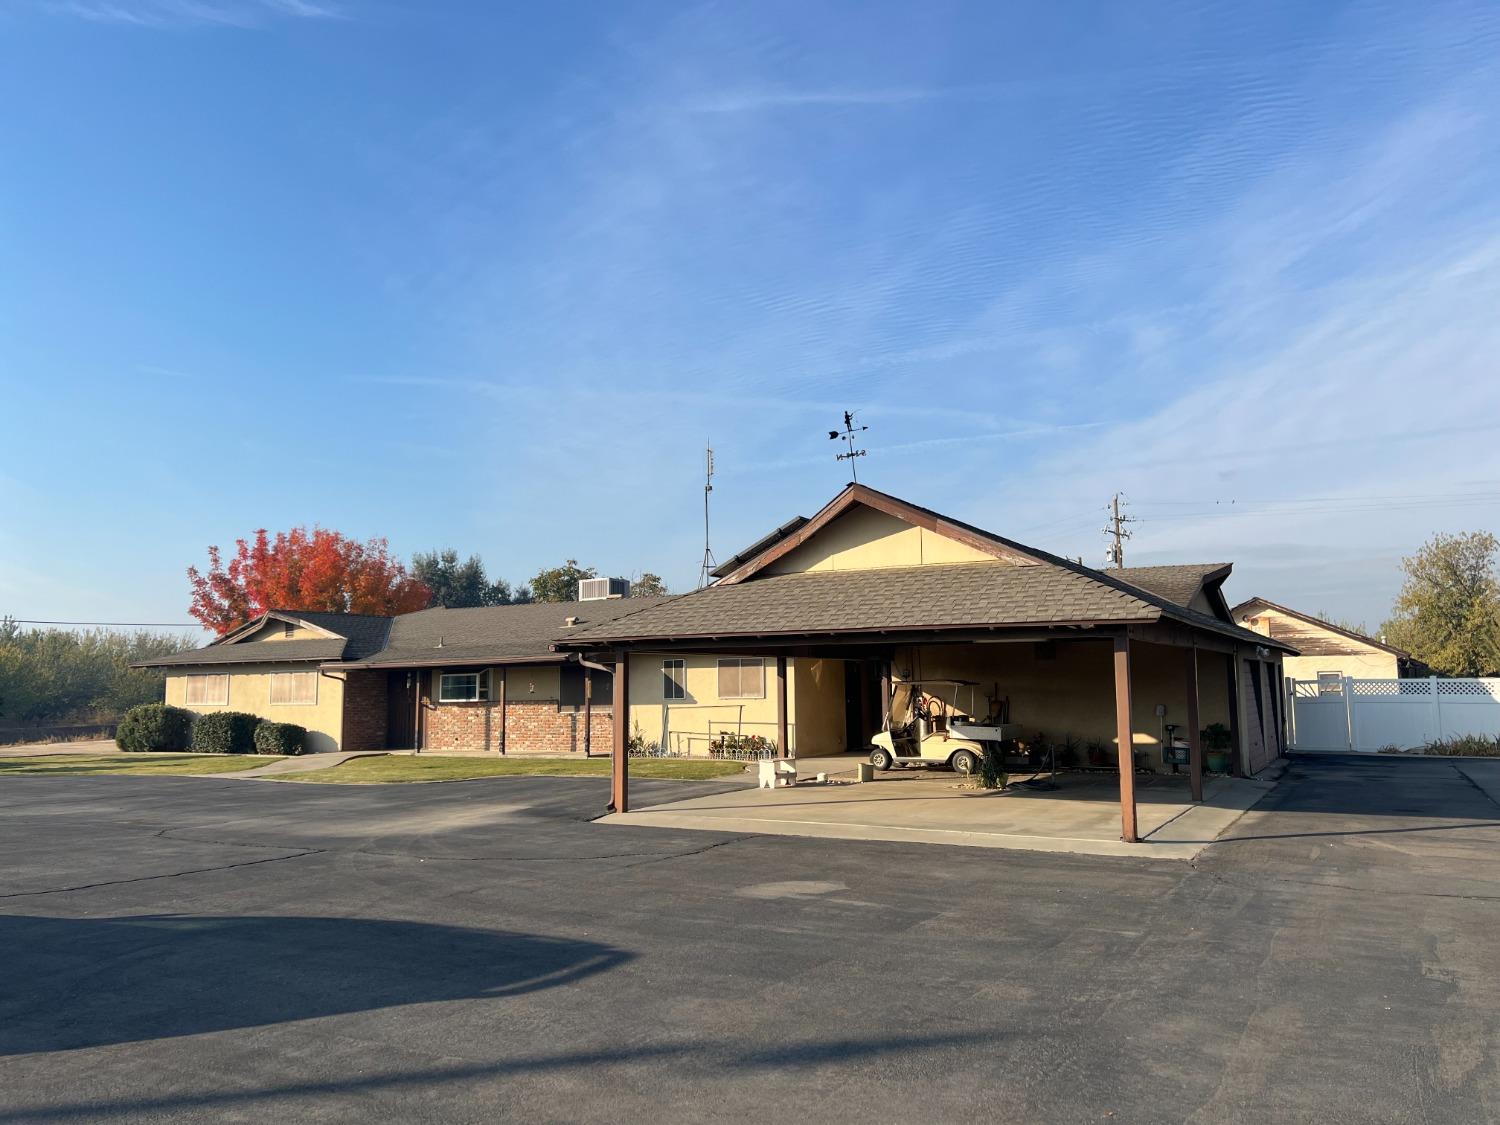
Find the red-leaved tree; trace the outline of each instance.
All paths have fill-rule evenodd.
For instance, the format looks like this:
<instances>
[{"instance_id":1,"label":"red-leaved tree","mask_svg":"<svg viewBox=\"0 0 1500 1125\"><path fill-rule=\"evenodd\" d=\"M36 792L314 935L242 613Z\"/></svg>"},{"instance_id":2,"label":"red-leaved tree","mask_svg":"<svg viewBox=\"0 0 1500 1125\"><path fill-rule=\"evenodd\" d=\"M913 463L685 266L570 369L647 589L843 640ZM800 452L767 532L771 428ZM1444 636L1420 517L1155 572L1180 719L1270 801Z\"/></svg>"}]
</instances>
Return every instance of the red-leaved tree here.
<instances>
[{"instance_id":1,"label":"red-leaved tree","mask_svg":"<svg viewBox=\"0 0 1500 1125\"><path fill-rule=\"evenodd\" d=\"M225 565L218 546L208 547L209 567L206 575L196 567L187 568L194 595L189 612L205 626L223 635L267 610L278 609L396 615L426 608L431 592L390 555L387 541L380 537L361 543L328 528L294 528L271 537L265 529L257 530L253 540L237 539L237 552Z\"/></svg>"}]
</instances>

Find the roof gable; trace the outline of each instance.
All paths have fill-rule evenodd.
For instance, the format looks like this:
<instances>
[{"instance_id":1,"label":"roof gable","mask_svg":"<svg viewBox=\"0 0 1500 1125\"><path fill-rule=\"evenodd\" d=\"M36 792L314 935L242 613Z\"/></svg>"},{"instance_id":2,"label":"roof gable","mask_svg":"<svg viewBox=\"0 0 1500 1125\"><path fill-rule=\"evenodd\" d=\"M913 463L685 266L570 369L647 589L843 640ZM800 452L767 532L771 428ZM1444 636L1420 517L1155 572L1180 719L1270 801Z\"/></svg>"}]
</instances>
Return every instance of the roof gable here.
<instances>
[{"instance_id":1,"label":"roof gable","mask_svg":"<svg viewBox=\"0 0 1500 1125\"><path fill-rule=\"evenodd\" d=\"M787 524L735 559L742 561L721 576L719 585L733 585L764 575L830 570L883 569L902 566L943 565L965 562L1000 562L1024 566L1036 565L1042 559L1021 545L870 488L852 483L811 519Z\"/></svg>"},{"instance_id":2,"label":"roof gable","mask_svg":"<svg viewBox=\"0 0 1500 1125\"><path fill-rule=\"evenodd\" d=\"M1334 624L1316 616L1298 611L1257 596L1236 605L1231 612L1236 623L1241 624L1258 615L1268 614L1273 618L1268 623L1268 636L1294 645L1301 654L1311 656L1343 655L1368 650L1391 654L1404 659L1412 659L1407 652L1378 640Z\"/></svg>"}]
</instances>

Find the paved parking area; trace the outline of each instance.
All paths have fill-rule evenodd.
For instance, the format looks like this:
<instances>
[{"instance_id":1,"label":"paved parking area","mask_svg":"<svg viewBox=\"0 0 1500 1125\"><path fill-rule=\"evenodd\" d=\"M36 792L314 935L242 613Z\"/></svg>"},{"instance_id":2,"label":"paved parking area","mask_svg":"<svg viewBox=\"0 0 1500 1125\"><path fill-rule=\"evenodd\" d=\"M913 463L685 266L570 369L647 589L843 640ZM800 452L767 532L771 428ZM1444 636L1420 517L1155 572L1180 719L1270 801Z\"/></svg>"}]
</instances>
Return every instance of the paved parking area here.
<instances>
[{"instance_id":1,"label":"paved parking area","mask_svg":"<svg viewBox=\"0 0 1500 1125\"><path fill-rule=\"evenodd\" d=\"M321 787L184 778L5 778L0 791L0 1121L690 1121L793 1118L818 1121L1481 1122L1500 1118L1500 989L1495 968L1500 918L1498 764L1305 758L1197 864L592 825L608 786L599 779L508 778L425 786ZM652 782L632 787L643 803L718 791L716 784Z\"/></svg>"}]
</instances>

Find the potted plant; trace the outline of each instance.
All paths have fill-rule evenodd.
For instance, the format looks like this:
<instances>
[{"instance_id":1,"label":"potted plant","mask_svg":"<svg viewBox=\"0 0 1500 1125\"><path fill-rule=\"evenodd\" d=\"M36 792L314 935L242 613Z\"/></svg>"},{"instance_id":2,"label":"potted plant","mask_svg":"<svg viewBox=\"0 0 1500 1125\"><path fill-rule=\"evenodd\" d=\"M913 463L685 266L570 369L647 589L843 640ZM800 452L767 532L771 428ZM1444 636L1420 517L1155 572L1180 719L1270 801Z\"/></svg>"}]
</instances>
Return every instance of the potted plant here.
<instances>
[{"instance_id":1,"label":"potted plant","mask_svg":"<svg viewBox=\"0 0 1500 1125\"><path fill-rule=\"evenodd\" d=\"M1090 738L1085 744L1085 749L1088 765L1097 768L1102 768L1112 764L1112 757L1111 748L1104 741L1097 738Z\"/></svg>"},{"instance_id":2,"label":"potted plant","mask_svg":"<svg viewBox=\"0 0 1500 1125\"><path fill-rule=\"evenodd\" d=\"M1231 732L1224 724L1215 722L1211 724L1200 732L1205 752L1205 764L1208 771L1216 773L1228 773L1229 755L1232 744Z\"/></svg>"}]
</instances>

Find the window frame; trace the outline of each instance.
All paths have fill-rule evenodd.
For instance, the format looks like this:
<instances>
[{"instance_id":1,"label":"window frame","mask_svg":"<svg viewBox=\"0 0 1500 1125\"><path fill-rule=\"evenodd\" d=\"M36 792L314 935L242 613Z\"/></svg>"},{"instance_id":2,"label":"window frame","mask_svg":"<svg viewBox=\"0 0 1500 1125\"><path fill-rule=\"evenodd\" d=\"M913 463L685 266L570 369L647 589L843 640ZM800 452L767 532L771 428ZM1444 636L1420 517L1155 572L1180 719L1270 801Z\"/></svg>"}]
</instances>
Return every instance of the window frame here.
<instances>
[{"instance_id":1,"label":"window frame","mask_svg":"<svg viewBox=\"0 0 1500 1125\"><path fill-rule=\"evenodd\" d=\"M1319 697L1330 696L1342 696L1344 692L1343 682L1345 677L1341 671L1322 671L1315 673Z\"/></svg>"},{"instance_id":2,"label":"window frame","mask_svg":"<svg viewBox=\"0 0 1500 1125\"><path fill-rule=\"evenodd\" d=\"M687 699L686 684L686 660L681 658L664 658L661 663L662 681L662 697L665 702L680 701ZM671 669L675 668L675 674Z\"/></svg>"},{"instance_id":3,"label":"window frame","mask_svg":"<svg viewBox=\"0 0 1500 1125\"><path fill-rule=\"evenodd\" d=\"M437 703L473 703L490 701L490 669L483 669L460 671L439 671L438 676ZM447 694L447 681L461 678L474 678L474 696L452 697Z\"/></svg>"},{"instance_id":4,"label":"window frame","mask_svg":"<svg viewBox=\"0 0 1500 1125\"><path fill-rule=\"evenodd\" d=\"M273 672L268 674L268 706L316 706L318 702L320 674L316 671L300 670L287 672ZM309 677L312 684L312 698L308 700L288 700L278 701L274 698L277 679L285 677Z\"/></svg>"},{"instance_id":5,"label":"window frame","mask_svg":"<svg viewBox=\"0 0 1500 1125\"><path fill-rule=\"evenodd\" d=\"M185 675L184 694L184 704L189 707L228 706L230 690L229 683L230 676L226 673L197 673ZM191 699L192 688L195 684L218 679L223 683L222 699Z\"/></svg>"},{"instance_id":6,"label":"window frame","mask_svg":"<svg viewBox=\"0 0 1500 1125\"><path fill-rule=\"evenodd\" d=\"M718 697L723 700L765 699L765 658L721 658L717 661L717 681ZM738 674L739 688L736 693L725 693L724 673L730 665L734 665ZM744 691L744 677L746 669L754 668L758 673L759 690L748 692Z\"/></svg>"}]
</instances>

